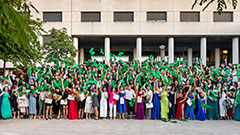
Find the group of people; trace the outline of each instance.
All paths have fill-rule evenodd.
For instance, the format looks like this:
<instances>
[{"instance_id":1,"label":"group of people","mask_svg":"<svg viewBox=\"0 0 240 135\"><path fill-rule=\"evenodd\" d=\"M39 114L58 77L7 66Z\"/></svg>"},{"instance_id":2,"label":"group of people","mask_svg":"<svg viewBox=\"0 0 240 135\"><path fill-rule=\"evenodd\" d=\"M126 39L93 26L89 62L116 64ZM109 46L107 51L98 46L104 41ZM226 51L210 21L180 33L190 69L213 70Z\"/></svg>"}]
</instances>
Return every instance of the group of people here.
<instances>
[{"instance_id":1,"label":"group of people","mask_svg":"<svg viewBox=\"0 0 240 135\"><path fill-rule=\"evenodd\" d=\"M151 56L143 62L135 61L131 64L115 59L106 64L98 62L94 59L79 65L75 63L70 65L67 58L61 62L57 59L52 57L50 61L41 67L30 66L10 71L7 77L3 78L2 86L0 92L0 118L7 119L11 118L16 119L52 119L54 115L56 119L146 119L159 119L166 121L172 119L176 119L184 121L191 119L203 120L207 119L212 120L222 120L229 119L240 120L240 96L239 85L240 81L239 64L222 64L218 67L213 66L209 67L202 64L201 59L192 65L194 66L189 66L183 61L179 61L169 64L165 61L161 62L154 62Z\"/></svg>"}]
</instances>

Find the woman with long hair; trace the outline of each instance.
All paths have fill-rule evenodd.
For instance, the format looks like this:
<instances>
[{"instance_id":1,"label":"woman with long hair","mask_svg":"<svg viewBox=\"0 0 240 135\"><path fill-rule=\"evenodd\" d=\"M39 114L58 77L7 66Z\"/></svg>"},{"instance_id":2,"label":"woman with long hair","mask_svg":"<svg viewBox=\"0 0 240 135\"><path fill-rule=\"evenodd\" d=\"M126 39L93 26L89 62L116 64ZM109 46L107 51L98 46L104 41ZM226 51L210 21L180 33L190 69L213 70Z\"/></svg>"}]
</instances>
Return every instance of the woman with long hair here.
<instances>
[{"instance_id":1,"label":"woman with long hair","mask_svg":"<svg viewBox=\"0 0 240 135\"><path fill-rule=\"evenodd\" d=\"M185 115L184 111L185 105L186 95L183 90L184 89L180 89L180 90L177 94L177 108L176 115L176 119L180 119L180 118L184 119L185 118L184 114Z\"/></svg>"},{"instance_id":2,"label":"woman with long hair","mask_svg":"<svg viewBox=\"0 0 240 135\"><path fill-rule=\"evenodd\" d=\"M6 85L3 89L3 91L0 95L0 96L4 96L2 98L1 113L1 114L4 119L8 119L12 117L12 112L9 97L10 99L9 90L9 89Z\"/></svg>"},{"instance_id":3,"label":"woman with long hair","mask_svg":"<svg viewBox=\"0 0 240 135\"><path fill-rule=\"evenodd\" d=\"M138 85L140 84L137 84L137 86L136 88L138 92L138 95L136 101L137 99L137 106L136 119L144 119L144 101L145 93L140 85L139 87Z\"/></svg>"}]
</instances>

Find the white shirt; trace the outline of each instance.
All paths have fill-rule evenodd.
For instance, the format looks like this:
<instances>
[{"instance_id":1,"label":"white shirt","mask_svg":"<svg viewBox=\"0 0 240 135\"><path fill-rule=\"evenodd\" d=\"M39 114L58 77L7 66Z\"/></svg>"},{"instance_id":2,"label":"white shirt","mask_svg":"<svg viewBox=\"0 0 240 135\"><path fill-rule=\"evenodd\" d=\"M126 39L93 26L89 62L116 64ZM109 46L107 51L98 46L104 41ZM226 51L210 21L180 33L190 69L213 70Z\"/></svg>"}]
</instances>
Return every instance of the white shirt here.
<instances>
[{"instance_id":1,"label":"white shirt","mask_svg":"<svg viewBox=\"0 0 240 135\"><path fill-rule=\"evenodd\" d=\"M126 95L126 99L129 100L130 100L134 97L136 97L135 92L132 88L131 90L125 90Z\"/></svg>"}]
</instances>

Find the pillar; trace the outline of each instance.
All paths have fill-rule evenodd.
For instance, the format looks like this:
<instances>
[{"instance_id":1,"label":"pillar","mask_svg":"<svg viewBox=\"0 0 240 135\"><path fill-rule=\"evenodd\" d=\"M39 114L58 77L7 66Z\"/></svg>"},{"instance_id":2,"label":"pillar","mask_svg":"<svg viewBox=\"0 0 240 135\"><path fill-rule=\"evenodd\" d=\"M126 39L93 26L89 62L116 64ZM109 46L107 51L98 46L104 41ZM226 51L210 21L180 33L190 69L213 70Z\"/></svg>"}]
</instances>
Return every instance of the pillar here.
<instances>
[{"instance_id":1,"label":"pillar","mask_svg":"<svg viewBox=\"0 0 240 135\"><path fill-rule=\"evenodd\" d=\"M188 66L192 66L192 57L193 59L192 52L192 48L188 48Z\"/></svg>"},{"instance_id":2,"label":"pillar","mask_svg":"<svg viewBox=\"0 0 240 135\"><path fill-rule=\"evenodd\" d=\"M40 42L40 46L43 46L43 36L40 35L38 38L39 42Z\"/></svg>"},{"instance_id":3,"label":"pillar","mask_svg":"<svg viewBox=\"0 0 240 135\"><path fill-rule=\"evenodd\" d=\"M203 65L206 65L207 49L207 38L206 37L202 37L200 40L200 58L202 59Z\"/></svg>"},{"instance_id":4,"label":"pillar","mask_svg":"<svg viewBox=\"0 0 240 135\"><path fill-rule=\"evenodd\" d=\"M141 37L137 37L136 42L136 60L139 60L141 63L142 53L142 38Z\"/></svg>"},{"instance_id":5,"label":"pillar","mask_svg":"<svg viewBox=\"0 0 240 135\"><path fill-rule=\"evenodd\" d=\"M168 51L169 63L168 61L169 64L174 62L174 38L173 37L169 37L168 40Z\"/></svg>"},{"instance_id":6,"label":"pillar","mask_svg":"<svg viewBox=\"0 0 240 135\"><path fill-rule=\"evenodd\" d=\"M136 48L133 48L133 61L136 60Z\"/></svg>"},{"instance_id":7,"label":"pillar","mask_svg":"<svg viewBox=\"0 0 240 135\"><path fill-rule=\"evenodd\" d=\"M78 56L79 55L78 51L79 53L78 48L78 38L77 37L73 37L73 44L75 48L77 51L77 53L74 59L77 64L79 63Z\"/></svg>"},{"instance_id":8,"label":"pillar","mask_svg":"<svg viewBox=\"0 0 240 135\"><path fill-rule=\"evenodd\" d=\"M221 66L220 65L220 48L215 48L215 67Z\"/></svg>"},{"instance_id":9,"label":"pillar","mask_svg":"<svg viewBox=\"0 0 240 135\"><path fill-rule=\"evenodd\" d=\"M80 64L84 63L84 48L80 48Z\"/></svg>"},{"instance_id":10,"label":"pillar","mask_svg":"<svg viewBox=\"0 0 240 135\"><path fill-rule=\"evenodd\" d=\"M104 51L105 57L105 63L108 63L110 60L110 55L109 57L110 53L110 37L105 37L105 43L104 41L105 46L104 44L104 49L105 53Z\"/></svg>"},{"instance_id":11,"label":"pillar","mask_svg":"<svg viewBox=\"0 0 240 135\"><path fill-rule=\"evenodd\" d=\"M239 38L237 37L233 37L232 42L232 64L238 64L239 62Z\"/></svg>"}]
</instances>

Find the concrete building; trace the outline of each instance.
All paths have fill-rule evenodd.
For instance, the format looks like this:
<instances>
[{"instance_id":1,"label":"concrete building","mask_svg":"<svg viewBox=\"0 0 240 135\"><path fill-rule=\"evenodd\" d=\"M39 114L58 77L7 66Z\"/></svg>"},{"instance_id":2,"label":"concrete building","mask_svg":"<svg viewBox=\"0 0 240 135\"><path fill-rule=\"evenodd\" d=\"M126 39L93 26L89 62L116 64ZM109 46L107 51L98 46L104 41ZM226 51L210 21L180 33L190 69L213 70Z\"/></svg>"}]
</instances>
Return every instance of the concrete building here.
<instances>
[{"instance_id":1,"label":"concrete building","mask_svg":"<svg viewBox=\"0 0 240 135\"><path fill-rule=\"evenodd\" d=\"M170 63L178 59L182 59L191 65L197 58L202 58L204 64L218 66L227 57L228 62L239 63L239 45L240 23L240 11L239 6L234 11L229 3L228 9L220 15L216 12L216 3L211 4L203 13L201 7L195 7L192 11L193 0L32 0L33 5L38 9L40 13L33 13L33 17L47 21L44 27L47 31L52 28L67 28L68 32L73 38L73 44L78 50L78 54L76 58L76 62L85 61L91 57L88 52L93 46L97 55L101 57L106 61L110 61L109 53L118 54L119 51L124 52L124 56L130 61L137 60L142 60L151 54L158 60L160 55ZM105 51L105 56L101 56L99 52L101 48ZM47 40L47 34L43 38L39 37L40 40ZM161 44L166 48L160 49Z\"/></svg>"}]
</instances>

